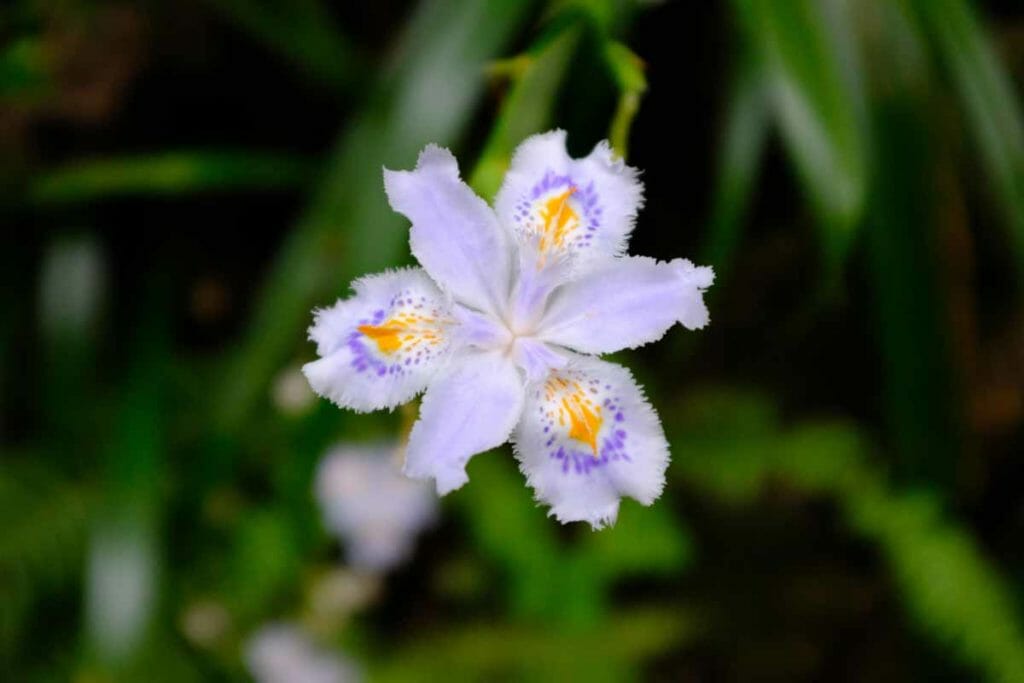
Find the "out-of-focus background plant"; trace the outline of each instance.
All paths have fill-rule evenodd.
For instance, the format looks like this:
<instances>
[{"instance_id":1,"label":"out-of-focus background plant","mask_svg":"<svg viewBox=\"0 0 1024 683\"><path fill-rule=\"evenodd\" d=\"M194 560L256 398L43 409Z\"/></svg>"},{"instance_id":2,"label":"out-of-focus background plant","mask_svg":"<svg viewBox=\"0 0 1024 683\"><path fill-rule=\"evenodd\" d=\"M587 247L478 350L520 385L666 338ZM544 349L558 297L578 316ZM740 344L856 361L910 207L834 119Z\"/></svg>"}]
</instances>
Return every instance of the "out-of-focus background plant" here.
<instances>
[{"instance_id":1,"label":"out-of-focus background plant","mask_svg":"<svg viewBox=\"0 0 1024 683\"><path fill-rule=\"evenodd\" d=\"M0 13L0 680L382 680L961 680L1024 681L1024 126L1024 12L1017 2L954 0L734 0L727 2L396 0L356 3L315 0L9 1ZM661 415L674 453L665 496L649 509L627 501L613 529L559 526L534 505L507 449L474 458L467 486L435 504L369 470L316 484L330 452L377 448L402 434L410 414L352 415L313 398L297 369L314 354L304 335L311 309L344 294L351 277L408 260L406 223L386 207L380 167L408 168L429 141L454 148L479 193L494 195L514 146L527 134L563 126L577 155L605 137L643 173L648 192L631 251L715 265L711 327L697 335L678 328L661 344L628 355ZM357 526L378 510L378 527Z\"/></svg>"}]
</instances>

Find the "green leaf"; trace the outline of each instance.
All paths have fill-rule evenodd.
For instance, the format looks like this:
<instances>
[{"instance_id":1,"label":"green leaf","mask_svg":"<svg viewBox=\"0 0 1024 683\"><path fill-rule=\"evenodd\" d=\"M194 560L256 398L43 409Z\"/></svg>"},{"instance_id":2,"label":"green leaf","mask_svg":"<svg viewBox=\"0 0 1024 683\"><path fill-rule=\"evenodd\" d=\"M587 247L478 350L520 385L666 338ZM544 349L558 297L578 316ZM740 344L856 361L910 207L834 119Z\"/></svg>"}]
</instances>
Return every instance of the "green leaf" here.
<instances>
[{"instance_id":1,"label":"green leaf","mask_svg":"<svg viewBox=\"0 0 1024 683\"><path fill-rule=\"evenodd\" d=\"M160 531L167 439L165 421L167 389L166 355L169 336L166 300L159 282L151 281L139 298L146 302L133 329L133 356L130 360L128 373L118 396L114 424L104 440L102 451L105 498L102 511L92 529L85 580L85 634L100 660L108 664L120 666L135 660L146 640L162 587L160 547Z\"/></svg>"},{"instance_id":2,"label":"green leaf","mask_svg":"<svg viewBox=\"0 0 1024 683\"><path fill-rule=\"evenodd\" d=\"M963 438L960 390L953 347L954 331L946 294L949 284L943 280L945 273L942 230L969 230L966 225L955 225L959 213L946 210L948 196L955 194L954 186L939 195L934 190L955 172L943 167L951 162L943 154L941 138L920 114L921 101L901 97L879 103L874 120L879 166L872 192L871 210L865 233L867 272L873 291L874 327L884 369L884 399L899 480L951 487L955 484Z\"/></svg>"},{"instance_id":3,"label":"green leaf","mask_svg":"<svg viewBox=\"0 0 1024 683\"><path fill-rule=\"evenodd\" d=\"M734 0L733 4L759 59L783 138L803 185L818 214L829 264L834 267L846 251L863 209L869 173L865 98L853 31L854 23L845 3L838 0Z\"/></svg>"},{"instance_id":4,"label":"green leaf","mask_svg":"<svg viewBox=\"0 0 1024 683\"><path fill-rule=\"evenodd\" d=\"M42 174L31 183L29 195L34 202L41 204L58 204L95 201L118 196L145 195L165 196L204 191L268 189L288 189L303 185L314 176L313 165L299 157L243 151L196 151L169 152L142 156L83 160L72 162Z\"/></svg>"},{"instance_id":5,"label":"green leaf","mask_svg":"<svg viewBox=\"0 0 1024 683\"><path fill-rule=\"evenodd\" d=\"M1016 244L1020 274L1024 279L1024 119L1011 77L998 58L992 42L980 25L971 4L962 0L909 0L927 34L931 36L939 56L951 74L967 113L967 119L981 154L982 160L993 181L992 188L1002 208Z\"/></svg>"},{"instance_id":6,"label":"green leaf","mask_svg":"<svg viewBox=\"0 0 1024 683\"><path fill-rule=\"evenodd\" d=\"M702 250L701 262L711 264L715 270L716 278L720 283L728 277L735 251L739 243L741 229L755 189L758 169L767 139L768 125L766 89L762 76L747 59L736 76L726 108L724 128L719 148L715 186L707 237ZM711 290L712 296L721 289L716 287Z\"/></svg>"}]
</instances>

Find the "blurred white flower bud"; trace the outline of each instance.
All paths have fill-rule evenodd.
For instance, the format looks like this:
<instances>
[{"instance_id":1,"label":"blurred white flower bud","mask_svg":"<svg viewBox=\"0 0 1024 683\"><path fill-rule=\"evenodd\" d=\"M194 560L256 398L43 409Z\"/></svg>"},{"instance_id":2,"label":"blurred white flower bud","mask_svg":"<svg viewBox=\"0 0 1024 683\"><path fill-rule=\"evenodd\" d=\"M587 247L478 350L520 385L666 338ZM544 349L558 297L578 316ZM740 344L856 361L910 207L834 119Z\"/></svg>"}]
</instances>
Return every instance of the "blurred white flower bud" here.
<instances>
[{"instance_id":1,"label":"blurred white flower bud","mask_svg":"<svg viewBox=\"0 0 1024 683\"><path fill-rule=\"evenodd\" d=\"M59 240L49 246L43 260L39 292L40 320L44 333L51 338L67 338L94 334L104 290L104 267L103 256L97 243L90 235L75 238Z\"/></svg>"},{"instance_id":2,"label":"blurred white flower bud","mask_svg":"<svg viewBox=\"0 0 1024 683\"><path fill-rule=\"evenodd\" d=\"M244 657L247 668L257 683L356 683L364 678L355 664L336 653L325 650L315 644L297 626L281 623L265 625L251 637L245 647Z\"/></svg>"},{"instance_id":3,"label":"blurred white flower bud","mask_svg":"<svg viewBox=\"0 0 1024 683\"><path fill-rule=\"evenodd\" d=\"M153 610L156 593L156 577L155 540L150 529L136 521L122 519L104 523L93 534L89 551L86 584L86 620L90 637L101 657L113 661L120 661L128 657L142 641Z\"/></svg>"},{"instance_id":4,"label":"blurred white flower bud","mask_svg":"<svg viewBox=\"0 0 1024 683\"><path fill-rule=\"evenodd\" d=\"M345 542L348 563L357 568L384 571L405 561L411 553L416 535L436 521L438 512L438 498L429 482L404 477L396 460L397 446L393 445L341 445L328 452L320 465L316 481L316 495L323 513L325 526Z\"/></svg>"},{"instance_id":5,"label":"blurred white flower bud","mask_svg":"<svg viewBox=\"0 0 1024 683\"><path fill-rule=\"evenodd\" d=\"M283 415L297 416L307 412L314 404L316 397L312 391L299 366L290 366L281 371L274 380L272 391L272 398L275 406Z\"/></svg>"}]
</instances>

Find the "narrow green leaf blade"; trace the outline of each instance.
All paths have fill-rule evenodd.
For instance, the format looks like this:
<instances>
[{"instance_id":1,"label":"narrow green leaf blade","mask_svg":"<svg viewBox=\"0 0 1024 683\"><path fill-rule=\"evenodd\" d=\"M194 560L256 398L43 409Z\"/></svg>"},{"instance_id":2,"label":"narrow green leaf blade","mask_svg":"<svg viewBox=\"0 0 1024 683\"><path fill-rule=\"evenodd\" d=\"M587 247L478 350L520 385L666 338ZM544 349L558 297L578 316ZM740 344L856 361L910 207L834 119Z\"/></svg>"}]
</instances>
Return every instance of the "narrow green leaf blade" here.
<instances>
[{"instance_id":1,"label":"narrow green leaf blade","mask_svg":"<svg viewBox=\"0 0 1024 683\"><path fill-rule=\"evenodd\" d=\"M168 152L150 155L75 161L42 174L30 185L29 196L37 204L62 204L93 201L114 197L135 195L164 196L206 191L266 189L288 189L303 185L314 176L314 165L301 157L245 151L194 150Z\"/></svg>"},{"instance_id":2,"label":"narrow green leaf blade","mask_svg":"<svg viewBox=\"0 0 1024 683\"><path fill-rule=\"evenodd\" d=\"M843 0L794 0L782 2L771 0L734 0L734 6L761 63L783 139L806 191L819 216L830 266L843 256L863 210L869 172L865 98L852 28L854 23Z\"/></svg>"},{"instance_id":3,"label":"narrow green leaf blade","mask_svg":"<svg viewBox=\"0 0 1024 683\"><path fill-rule=\"evenodd\" d=\"M1020 273L1024 278L1024 118L1009 75L997 56L994 47L979 22L969 3L959 0L915 0L912 4L926 32L932 39L941 60L951 73L967 114L967 120L980 151L982 161L993 181L994 193L1003 210L1017 248Z\"/></svg>"}]
</instances>

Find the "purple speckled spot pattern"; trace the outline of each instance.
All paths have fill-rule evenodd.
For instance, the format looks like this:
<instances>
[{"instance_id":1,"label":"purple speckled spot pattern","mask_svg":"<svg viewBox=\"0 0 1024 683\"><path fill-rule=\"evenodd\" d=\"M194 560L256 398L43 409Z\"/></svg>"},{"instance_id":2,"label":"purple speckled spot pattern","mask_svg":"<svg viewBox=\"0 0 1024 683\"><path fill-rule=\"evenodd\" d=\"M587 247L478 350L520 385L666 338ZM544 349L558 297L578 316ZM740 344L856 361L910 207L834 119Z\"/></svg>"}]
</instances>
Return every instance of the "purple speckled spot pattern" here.
<instances>
[{"instance_id":1,"label":"purple speckled spot pattern","mask_svg":"<svg viewBox=\"0 0 1024 683\"><path fill-rule=\"evenodd\" d=\"M346 337L345 342L352 354L351 366L360 374L368 374L380 377L401 377L415 371L446 350L448 343L444 328L447 322L442 307L429 297L405 288L392 297L384 307L375 309L357 321L355 328ZM399 348L388 353L383 352L375 341L364 334L358 327L367 326L379 327L397 319L414 321L402 323L401 344Z\"/></svg>"},{"instance_id":2,"label":"purple speckled spot pattern","mask_svg":"<svg viewBox=\"0 0 1024 683\"><path fill-rule=\"evenodd\" d=\"M570 436L570 429L562 402L571 392L556 389L552 391L549 383L535 389L534 397L537 402L537 413L543 428L542 433L548 436L544 443L549 459L560 461L563 476L588 476L593 472L603 469L613 462L632 462L628 445L627 417L617 390L607 383L603 386L599 379L588 377L578 369L561 372L559 378L577 387L587 394L600 420L595 439L596 455L589 443Z\"/></svg>"},{"instance_id":3,"label":"purple speckled spot pattern","mask_svg":"<svg viewBox=\"0 0 1024 683\"><path fill-rule=\"evenodd\" d=\"M528 235L536 235L542 233L544 222L543 211L545 202L567 189L574 189L573 194L565 200L581 218L578 225L572 229L570 236L560 249L566 252L580 251L591 245L594 235L601 225L602 208L599 203L599 196L592 181L582 185L574 180L570 175L560 175L548 169L539 182L516 203L513 218L517 233Z\"/></svg>"}]
</instances>

